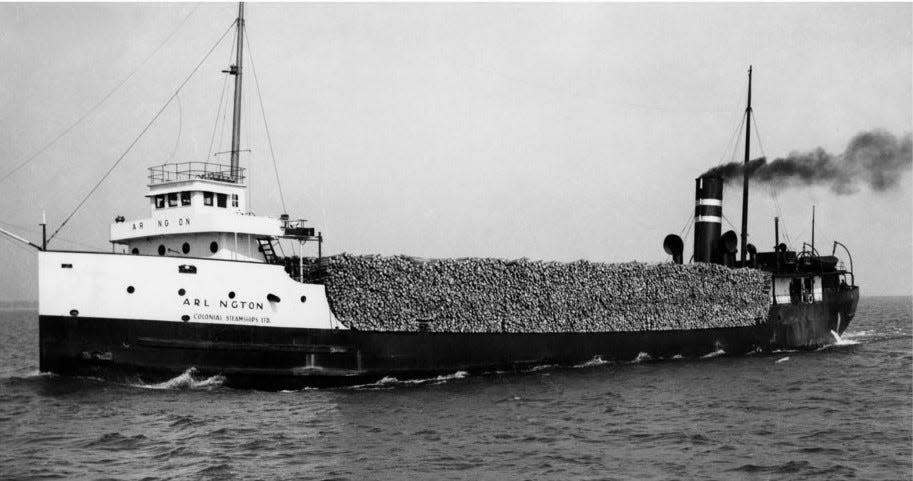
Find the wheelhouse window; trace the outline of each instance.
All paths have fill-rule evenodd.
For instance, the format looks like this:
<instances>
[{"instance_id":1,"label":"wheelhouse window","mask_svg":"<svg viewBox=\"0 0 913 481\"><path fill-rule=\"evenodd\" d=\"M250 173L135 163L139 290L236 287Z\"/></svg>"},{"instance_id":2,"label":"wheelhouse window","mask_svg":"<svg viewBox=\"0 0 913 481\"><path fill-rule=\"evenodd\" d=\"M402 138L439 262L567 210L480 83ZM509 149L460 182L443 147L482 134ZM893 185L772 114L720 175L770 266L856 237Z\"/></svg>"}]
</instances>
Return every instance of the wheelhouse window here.
<instances>
[{"instance_id":1,"label":"wheelhouse window","mask_svg":"<svg viewBox=\"0 0 913 481\"><path fill-rule=\"evenodd\" d=\"M178 205L178 194L176 193L169 193L168 196L168 206L171 207L177 207Z\"/></svg>"},{"instance_id":2,"label":"wheelhouse window","mask_svg":"<svg viewBox=\"0 0 913 481\"><path fill-rule=\"evenodd\" d=\"M204 198L204 205L207 206L213 206L213 193L211 192L205 192L204 190L203 194Z\"/></svg>"},{"instance_id":3,"label":"wheelhouse window","mask_svg":"<svg viewBox=\"0 0 913 481\"><path fill-rule=\"evenodd\" d=\"M184 191L180 193L181 206L187 206L191 205L191 193L188 191Z\"/></svg>"},{"instance_id":4,"label":"wheelhouse window","mask_svg":"<svg viewBox=\"0 0 913 481\"><path fill-rule=\"evenodd\" d=\"M238 207L239 205L239 201L238 194L232 194L231 197L231 203L232 207Z\"/></svg>"},{"instance_id":5,"label":"wheelhouse window","mask_svg":"<svg viewBox=\"0 0 913 481\"><path fill-rule=\"evenodd\" d=\"M227 194L216 194L217 196L217 206L221 208L223 208L227 207Z\"/></svg>"},{"instance_id":6,"label":"wheelhouse window","mask_svg":"<svg viewBox=\"0 0 913 481\"><path fill-rule=\"evenodd\" d=\"M155 199L155 207L156 209L160 209L165 207L165 196L163 195L156 195L154 199Z\"/></svg>"}]
</instances>

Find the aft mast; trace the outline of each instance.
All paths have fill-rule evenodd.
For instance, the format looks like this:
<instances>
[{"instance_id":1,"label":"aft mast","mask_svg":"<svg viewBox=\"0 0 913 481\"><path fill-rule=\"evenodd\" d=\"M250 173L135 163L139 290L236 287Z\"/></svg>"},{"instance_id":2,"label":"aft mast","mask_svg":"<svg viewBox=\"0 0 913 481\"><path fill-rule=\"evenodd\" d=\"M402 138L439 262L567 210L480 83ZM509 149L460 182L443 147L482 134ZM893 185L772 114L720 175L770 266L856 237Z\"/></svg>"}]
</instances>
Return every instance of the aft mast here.
<instances>
[{"instance_id":1,"label":"aft mast","mask_svg":"<svg viewBox=\"0 0 913 481\"><path fill-rule=\"evenodd\" d=\"M745 266L746 262L747 240L748 235L747 230L748 201L749 189L749 176L748 167L750 152L750 138L751 116L752 109L751 106L751 90L752 66L749 66L748 77L748 91L746 113L746 124L745 151L743 173L743 191L742 214L741 237L740 260L740 265Z\"/></svg>"},{"instance_id":2,"label":"aft mast","mask_svg":"<svg viewBox=\"0 0 913 481\"><path fill-rule=\"evenodd\" d=\"M243 65L243 44L244 22L244 3L239 1L238 16L236 23L237 32L236 59L235 64L230 66L225 72L235 76L234 88L232 141L230 155L230 167L231 177L233 181L238 181L239 165L240 141L241 111L242 79Z\"/></svg>"}]
</instances>

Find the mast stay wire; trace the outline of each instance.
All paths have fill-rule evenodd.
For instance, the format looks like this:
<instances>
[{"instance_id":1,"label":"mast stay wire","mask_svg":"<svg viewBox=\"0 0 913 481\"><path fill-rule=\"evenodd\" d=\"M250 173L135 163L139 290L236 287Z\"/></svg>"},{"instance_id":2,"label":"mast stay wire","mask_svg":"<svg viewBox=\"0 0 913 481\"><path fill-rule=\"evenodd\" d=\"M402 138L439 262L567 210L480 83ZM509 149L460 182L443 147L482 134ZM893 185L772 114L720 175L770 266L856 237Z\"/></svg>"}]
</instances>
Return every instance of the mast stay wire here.
<instances>
[{"instance_id":1,"label":"mast stay wire","mask_svg":"<svg viewBox=\"0 0 913 481\"><path fill-rule=\"evenodd\" d=\"M174 147L168 161L174 160L180 144L182 134L183 122L183 116L182 105L181 101L180 96L176 97L178 109L178 129L177 136Z\"/></svg>"},{"instance_id":2,"label":"mast stay wire","mask_svg":"<svg viewBox=\"0 0 913 481\"><path fill-rule=\"evenodd\" d=\"M224 110L221 110L221 123L219 123L219 118L216 119L216 127L219 133L219 142L215 144L216 150L221 150L224 144L223 141L227 123L227 118L228 106L226 101ZM226 64L232 65L234 53L231 49L229 52L229 58ZM228 71L223 71L226 75L226 82L231 75ZM237 40L237 30L234 36L233 44L235 44ZM214 157L217 153L213 150L210 154ZM222 105L222 100L220 100L220 109ZM223 90L225 86L223 83Z\"/></svg>"},{"instance_id":3,"label":"mast stay wire","mask_svg":"<svg viewBox=\"0 0 913 481\"><path fill-rule=\"evenodd\" d=\"M758 147L762 155L762 156L766 157L766 153L763 147L763 145L759 131L757 123L757 115L752 108L752 113L756 114L752 118L752 122L754 126L756 138L758 142Z\"/></svg>"},{"instance_id":4,"label":"mast stay wire","mask_svg":"<svg viewBox=\"0 0 913 481\"><path fill-rule=\"evenodd\" d=\"M693 214L689 212L689 214L684 225L680 232L680 236L683 241L683 243L687 241L688 236L693 226Z\"/></svg>"},{"instance_id":5,"label":"mast stay wire","mask_svg":"<svg viewBox=\"0 0 913 481\"><path fill-rule=\"evenodd\" d=\"M219 123L222 113L222 107L228 79L228 74L225 74L223 82L223 86L222 91L220 95L216 116L213 126L213 130L211 136L211 140L205 158L208 163L211 153L212 155L215 136L218 129Z\"/></svg>"},{"instance_id":6,"label":"mast stay wire","mask_svg":"<svg viewBox=\"0 0 913 481\"><path fill-rule=\"evenodd\" d=\"M18 164L0 179L0 183L6 180L39 156L65 136L103 104L144 66L181 28L200 5L199 1L194 7L183 19L153 51L132 71L118 83L87 111L59 134L33 154Z\"/></svg>"},{"instance_id":7,"label":"mast stay wire","mask_svg":"<svg viewBox=\"0 0 913 481\"><path fill-rule=\"evenodd\" d=\"M0 224L8 228L13 228L18 229L32 233L38 230L37 226L27 226L1 221L0 220ZM59 241L71 244L92 250L98 246L94 246L67 238L58 237Z\"/></svg>"},{"instance_id":8,"label":"mast stay wire","mask_svg":"<svg viewBox=\"0 0 913 481\"><path fill-rule=\"evenodd\" d=\"M213 152L214 140L220 124L220 120L222 117L222 108L224 104L224 95L226 91L227 83L229 76L230 76L228 72L224 72L224 77L222 89L220 94L218 106L211 136L211 140L206 155L206 162L208 162ZM231 63L231 57L229 57L228 65ZM220 143L221 141L221 135L220 137Z\"/></svg>"},{"instance_id":9,"label":"mast stay wire","mask_svg":"<svg viewBox=\"0 0 913 481\"><path fill-rule=\"evenodd\" d=\"M779 193L776 185L771 182L767 182L767 189L768 195L773 199L777 217L782 219L782 211L778 195ZM758 143L758 147L763 157L767 156L763 146L757 122L757 112L752 118ZM785 221L783 225L784 236L786 237L787 241L791 243L786 232Z\"/></svg>"},{"instance_id":10,"label":"mast stay wire","mask_svg":"<svg viewBox=\"0 0 913 481\"><path fill-rule=\"evenodd\" d=\"M0 236L0 239L3 239L9 242L13 246L31 254L34 252L31 247L23 244L18 241L11 239L4 235L5 236Z\"/></svg>"},{"instance_id":11,"label":"mast stay wire","mask_svg":"<svg viewBox=\"0 0 913 481\"><path fill-rule=\"evenodd\" d=\"M183 88L209 57L235 25L236 19L229 26L210 49L159 110L124 151L115 161L103 176L86 195L53 233L48 238L48 242L54 238L57 234L69 221L95 192L132 149L178 95Z\"/></svg>"},{"instance_id":12,"label":"mast stay wire","mask_svg":"<svg viewBox=\"0 0 913 481\"><path fill-rule=\"evenodd\" d=\"M262 99L261 91L253 57L252 50L250 46L250 35L248 31L248 34L245 38L245 43L247 44L248 56L251 62L251 69L254 76L255 84L257 91L258 99L266 133L267 141L273 165L280 197L283 209L283 213L287 213L287 210L276 159L265 112L265 108Z\"/></svg>"},{"instance_id":13,"label":"mast stay wire","mask_svg":"<svg viewBox=\"0 0 913 481\"><path fill-rule=\"evenodd\" d=\"M740 94L736 108L733 110L736 112L741 112L739 125L733 131L727 143L726 144L719 162L717 165L722 165L727 159L727 153L733 152L728 157L734 159L734 153L738 145L738 141L741 136L742 129L744 128L745 117L744 112L740 107L742 100L746 94L744 89Z\"/></svg>"}]
</instances>

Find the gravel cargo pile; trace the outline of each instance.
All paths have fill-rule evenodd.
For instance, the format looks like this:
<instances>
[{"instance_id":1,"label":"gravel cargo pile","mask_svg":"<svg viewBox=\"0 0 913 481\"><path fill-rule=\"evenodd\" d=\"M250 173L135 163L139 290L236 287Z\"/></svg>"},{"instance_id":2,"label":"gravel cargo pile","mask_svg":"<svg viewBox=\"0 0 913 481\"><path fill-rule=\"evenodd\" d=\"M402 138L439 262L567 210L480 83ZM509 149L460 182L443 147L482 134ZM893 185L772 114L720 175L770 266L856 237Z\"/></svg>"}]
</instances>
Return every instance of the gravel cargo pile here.
<instances>
[{"instance_id":1,"label":"gravel cargo pile","mask_svg":"<svg viewBox=\"0 0 913 481\"><path fill-rule=\"evenodd\" d=\"M611 264L578 261L569 263L472 258L427 260L403 256L360 256L341 254L309 263L310 281L324 284L334 313L343 324L362 330L417 331L421 326L429 331L466 332L578 332L662 330L731 327L753 325L765 318L769 307L768 274L754 269L733 269L711 264L648 264L635 262Z\"/></svg>"}]
</instances>

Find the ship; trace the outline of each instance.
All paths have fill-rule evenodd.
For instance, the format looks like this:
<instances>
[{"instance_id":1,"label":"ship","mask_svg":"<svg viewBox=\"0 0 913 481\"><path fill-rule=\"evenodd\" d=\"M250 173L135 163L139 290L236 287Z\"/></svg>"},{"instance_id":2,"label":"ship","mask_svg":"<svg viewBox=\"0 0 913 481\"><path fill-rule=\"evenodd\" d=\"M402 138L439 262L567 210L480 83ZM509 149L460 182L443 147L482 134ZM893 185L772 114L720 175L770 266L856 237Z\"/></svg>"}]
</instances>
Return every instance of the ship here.
<instances>
[{"instance_id":1,"label":"ship","mask_svg":"<svg viewBox=\"0 0 913 481\"><path fill-rule=\"evenodd\" d=\"M7 231L3 233L37 248L39 288L39 370L60 375L162 381L192 369L198 376L223 376L226 386L269 389L365 384L391 376L401 379L423 378L462 371L473 373L522 370L541 365L577 365L592 359L628 361L647 355L655 359L723 352L733 355L782 349L815 349L834 342L853 320L859 296L848 248L836 241L831 253L819 253L814 242L792 251L775 234L772 249L763 252L747 242L748 169L744 179L741 245L735 231L722 232L723 179L709 175L696 178L693 262L761 270L769 276L767 317L740 327L592 332L434 332L419 328L407 331L359 330L336 317L325 286L305 276L304 255L285 256L279 248L280 242L316 247L318 261L322 256L323 234L305 221L284 214L275 218L250 214L246 170L239 165L243 65L244 3L237 7L235 61L226 72L235 78L230 162L181 162L152 166L148 171L148 216L134 220L118 216L110 227L111 253L49 249L46 235L36 244ZM673 263L684 264L684 240L671 234L662 242ZM751 116L751 70L745 115ZM745 136L745 159L748 163L750 134ZM849 260L848 267L837 257L837 247Z\"/></svg>"}]
</instances>

